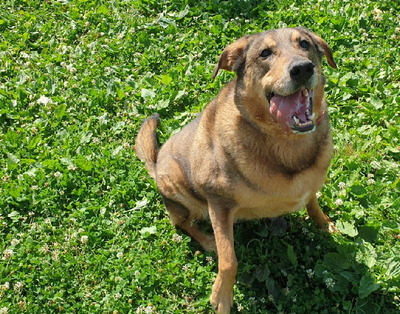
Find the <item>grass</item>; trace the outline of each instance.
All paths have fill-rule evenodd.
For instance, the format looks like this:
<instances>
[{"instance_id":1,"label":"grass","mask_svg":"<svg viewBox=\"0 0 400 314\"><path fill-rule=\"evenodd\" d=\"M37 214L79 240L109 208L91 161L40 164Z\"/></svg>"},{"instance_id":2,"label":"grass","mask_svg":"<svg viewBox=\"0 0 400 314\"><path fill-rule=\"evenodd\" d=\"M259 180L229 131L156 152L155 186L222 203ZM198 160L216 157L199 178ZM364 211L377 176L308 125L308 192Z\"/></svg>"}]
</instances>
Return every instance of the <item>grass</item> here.
<instances>
[{"instance_id":1,"label":"grass","mask_svg":"<svg viewBox=\"0 0 400 314\"><path fill-rule=\"evenodd\" d=\"M46 1L24 0L3 0L0 5L0 239L0 313L206 313L211 311L208 299L217 269L216 256L202 251L197 244L170 224L154 183L148 179L143 166L135 157L133 145L141 120L155 112L161 115L160 138L164 141L194 117L234 75L225 72L212 82L212 70L223 48L240 36L272 28L301 25L310 28L327 41L333 49L338 70L323 65L327 80L327 95L335 145L335 153L319 202L341 230L341 234L332 236L319 232L303 211L286 217L287 224L266 220L238 223L234 229L239 266L233 312L262 313L398 313L400 309L400 173L399 165L400 59L400 6L398 1L274 1L240 0L234 1L74 0Z\"/></svg>"}]
</instances>

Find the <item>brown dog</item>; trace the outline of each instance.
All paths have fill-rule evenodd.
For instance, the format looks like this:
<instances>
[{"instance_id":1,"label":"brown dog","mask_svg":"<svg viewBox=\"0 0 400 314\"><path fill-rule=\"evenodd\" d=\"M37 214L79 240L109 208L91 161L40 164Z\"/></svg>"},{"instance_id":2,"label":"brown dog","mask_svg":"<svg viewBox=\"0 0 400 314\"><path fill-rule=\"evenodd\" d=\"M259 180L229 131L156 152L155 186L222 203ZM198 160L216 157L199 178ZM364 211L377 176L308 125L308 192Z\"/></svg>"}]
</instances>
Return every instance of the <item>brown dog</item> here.
<instances>
[{"instance_id":1,"label":"brown dog","mask_svg":"<svg viewBox=\"0 0 400 314\"><path fill-rule=\"evenodd\" d=\"M220 69L236 72L237 78L230 82L197 118L172 137L159 149L155 131L158 124L158 116L153 116L144 122L136 140L136 152L156 182L172 222L197 240L206 251L216 249L219 261L218 275L212 289L211 302L218 313L229 313L233 302L233 287L237 270L237 262L234 250L233 225L236 219L245 219L280 216L306 207L309 216L313 218L318 226L331 232L335 231L334 225L318 206L316 192L322 187L331 158L332 140L324 96L324 77L321 72L321 61L324 54L327 58L329 65L336 68L330 48L321 38L303 28L284 28L244 37L225 48L213 73L213 79ZM204 234L194 221L210 217L215 236Z\"/></svg>"}]
</instances>

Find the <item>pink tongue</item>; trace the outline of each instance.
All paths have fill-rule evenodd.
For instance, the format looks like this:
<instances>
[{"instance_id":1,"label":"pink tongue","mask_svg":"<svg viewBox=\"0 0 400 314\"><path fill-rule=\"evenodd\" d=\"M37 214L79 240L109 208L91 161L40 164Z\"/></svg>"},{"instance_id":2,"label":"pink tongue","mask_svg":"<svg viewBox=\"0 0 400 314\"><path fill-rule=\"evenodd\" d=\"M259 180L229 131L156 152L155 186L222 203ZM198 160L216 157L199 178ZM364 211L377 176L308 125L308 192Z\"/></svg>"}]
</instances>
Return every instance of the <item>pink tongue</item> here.
<instances>
[{"instance_id":1,"label":"pink tongue","mask_svg":"<svg viewBox=\"0 0 400 314\"><path fill-rule=\"evenodd\" d=\"M305 114L306 112L308 100L303 94L301 90L300 90L288 96L284 96L276 95L271 98L270 103L270 112L276 119L286 130L290 127L290 123L293 116L295 115L302 121L306 123L307 119Z\"/></svg>"}]
</instances>

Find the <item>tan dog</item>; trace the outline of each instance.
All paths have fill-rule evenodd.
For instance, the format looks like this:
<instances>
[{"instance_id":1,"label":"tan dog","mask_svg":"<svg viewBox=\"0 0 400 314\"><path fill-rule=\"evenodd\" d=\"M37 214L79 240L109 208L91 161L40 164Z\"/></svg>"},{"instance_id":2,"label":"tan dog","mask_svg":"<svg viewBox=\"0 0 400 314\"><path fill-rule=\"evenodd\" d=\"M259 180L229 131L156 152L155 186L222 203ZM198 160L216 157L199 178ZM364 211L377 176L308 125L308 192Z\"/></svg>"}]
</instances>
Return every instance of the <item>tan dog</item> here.
<instances>
[{"instance_id":1,"label":"tan dog","mask_svg":"<svg viewBox=\"0 0 400 314\"><path fill-rule=\"evenodd\" d=\"M236 219L247 219L280 216L306 207L309 216L313 218L318 226L331 232L335 231L334 225L318 206L316 192L322 187L331 158L332 140L324 96L324 78L321 72L321 61L324 54L330 66L336 68L330 48L321 38L303 28L285 28L243 37L229 46L224 50L214 71L213 77L222 69L236 72L237 78L230 82L197 118L172 137L159 149L155 131L158 124L158 115L144 121L136 140L136 152L156 182L173 224L181 228L199 242L205 250L217 250L219 262L218 275L212 289L211 302L218 313L229 313L233 302L233 287L237 271L237 261L234 250L233 225ZM214 232L214 236L204 234L194 221L206 219L209 215Z\"/></svg>"}]
</instances>

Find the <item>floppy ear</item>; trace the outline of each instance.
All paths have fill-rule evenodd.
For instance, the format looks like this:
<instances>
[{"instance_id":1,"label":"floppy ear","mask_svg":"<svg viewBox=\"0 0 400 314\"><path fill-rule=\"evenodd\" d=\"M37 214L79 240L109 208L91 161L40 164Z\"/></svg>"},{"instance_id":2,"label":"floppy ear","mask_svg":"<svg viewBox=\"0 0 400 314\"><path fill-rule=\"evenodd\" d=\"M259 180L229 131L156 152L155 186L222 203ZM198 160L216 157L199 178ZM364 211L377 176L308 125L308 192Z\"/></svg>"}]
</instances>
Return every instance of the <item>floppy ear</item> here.
<instances>
[{"instance_id":1,"label":"floppy ear","mask_svg":"<svg viewBox=\"0 0 400 314\"><path fill-rule=\"evenodd\" d=\"M254 35L248 35L239 39L225 48L220 57L218 63L215 67L213 72L212 79L214 79L218 73L219 69L223 69L228 71L232 71L236 62L242 57L244 51L248 44L251 40Z\"/></svg>"},{"instance_id":2,"label":"floppy ear","mask_svg":"<svg viewBox=\"0 0 400 314\"><path fill-rule=\"evenodd\" d=\"M313 41L317 46L320 52L324 54L326 56L328 64L333 68L337 68L337 66L333 58L333 55L331 50L327 43L321 38L315 34L304 28L299 27L300 30L305 32L311 37Z\"/></svg>"}]
</instances>

